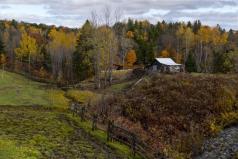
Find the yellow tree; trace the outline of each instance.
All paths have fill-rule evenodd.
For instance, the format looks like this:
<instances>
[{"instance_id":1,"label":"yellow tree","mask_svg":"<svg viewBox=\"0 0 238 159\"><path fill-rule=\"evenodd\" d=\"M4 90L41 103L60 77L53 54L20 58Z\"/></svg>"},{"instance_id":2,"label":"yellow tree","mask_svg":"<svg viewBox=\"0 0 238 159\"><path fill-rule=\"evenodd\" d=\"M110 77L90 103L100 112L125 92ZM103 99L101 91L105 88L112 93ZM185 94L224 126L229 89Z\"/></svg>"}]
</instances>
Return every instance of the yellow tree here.
<instances>
[{"instance_id":1,"label":"yellow tree","mask_svg":"<svg viewBox=\"0 0 238 159\"><path fill-rule=\"evenodd\" d=\"M127 54L126 58L127 66L132 67L136 61L137 59L135 50L130 50Z\"/></svg>"},{"instance_id":2,"label":"yellow tree","mask_svg":"<svg viewBox=\"0 0 238 159\"><path fill-rule=\"evenodd\" d=\"M54 27L49 33L50 41L48 44L48 49L50 53L51 57L52 64L52 68L53 76L61 80L61 79L63 75L63 62L65 61L66 70L66 74L67 78L70 78L72 73L72 55L75 50L76 42L76 35L73 33L66 33L62 30L57 31Z\"/></svg>"},{"instance_id":3,"label":"yellow tree","mask_svg":"<svg viewBox=\"0 0 238 159\"><path fill-rule=\"evenodd\" d=\"M203 27L202 26L198 32L198 39L200 43L200 49L199 62L197 63L202 63L203 68L204 66L204 71L206 72L211 71L212 67L208 67L211 66L213 63L213 58L214 54L213 53L214 49L217 50L222 50L221 47L225 44L226 44L228 36L227 33L224 33L220 31L218 27L213 28L206 26Z\"/></svg>"},{"instance_id":4,"label":"yellow tree","mask_svg":"<svg viewBox=\"0 0 238 159\"><path fill-rule=\"evenodd\" d=\"M188 57L190 49L194 43L195 37L195 36L191 28L189 27L184 26L186 25L181 25L177 31L176 34L179 39L181 42L177 43L181 45L178 46L177 55L180 51L180 49L181 47L185 49L183 56L183 59L184 65Z\"/></svg>"},{"instance_id":5,"label":"yellow tree","mask_svg":"<svg viewBox=\"0 0 238 159\"><path fill-rule=\"evenodd\" d=\"M2 77L3 79L4 70L6 62L6 56L2 53L0 56L0 63L2 66L2 71L3 69L2 73Z\"/></svg>"},{"instance_id":6,"label":"yellow tree","mask_svg":"<svg viewBox=\"0 0 238 159\"><path fill-rule=\"evenodd\" d=\"M118 49L118 42L116 38L115 32L110 28L106 26L102 26L97 29L98 35L97 40L97 44L99 48L100 52L100 57L101 57L99 61L100 65L104 72L104 84L106 87L107 83L108 80L110 85L112 81L112 71L115 55L117 53Z\"/></svg>"},{"instance_id":7,"label":"yellow tree","mask_svg":"<svg viewBox=\"0 0 238 159\"><path fill-rule=\"evenodd\" d=\"M198 38L200 42L200 54L198 58L199 59L199 63L203 64L201 65L203 69L203 71L207 72L208 70L208 59L210 55L209 49L208 45L212 42L212 30L211 28L207 26L203 26L203 28L202 26L198 32Z\"/></svg>"},{"instance_id":8,"label":"yellow tree","mask_svg":"<svg viewBox=\"0 0 238 159\"><path fill-rule=\"evenodd\" d=\"M36 54L37 56L38 47L35 39L31 37L25 32L23 32L20 43L20 46L19 47L15 49L15 51L17 58L22 60L23 58L28 57L28 64L29 74L30 72L31 58L33 58Z\"/></svg>"},{"instance_id":9,"label":"yellow tree","mask_svg":"<svg viewBox=\"0 0 238 159\"><path fill-rule=\"evenodd\" d=\"M160 57L166 58L170 56L170 54L167 50L163 50L160 55L162 56Z\"/></svg>"},{"instance_id":10,"label":"yellow tree","mask_svg":"<svg viewBox=\"0 0 238 159\"><path fill-rule=\"evenodd\" d=\"M132 31L128 31L127 33L127 37L130 39L134 38L134 33Z\"/></svg>"}]
</instances>

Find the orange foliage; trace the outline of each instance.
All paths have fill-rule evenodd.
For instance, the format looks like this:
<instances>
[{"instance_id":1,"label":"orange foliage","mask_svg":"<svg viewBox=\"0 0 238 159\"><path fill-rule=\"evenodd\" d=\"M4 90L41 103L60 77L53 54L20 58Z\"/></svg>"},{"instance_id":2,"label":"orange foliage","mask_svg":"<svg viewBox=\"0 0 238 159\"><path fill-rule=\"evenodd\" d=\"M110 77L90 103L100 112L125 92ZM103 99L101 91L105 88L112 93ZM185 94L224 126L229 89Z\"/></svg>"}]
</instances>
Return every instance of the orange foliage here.
<instances>
[{"instance_id":1,"label":"orange foliage","mask_svg":"<svg viewBox=\"0 0 238 159\"><path fill-rule=\"evenodd\" d=\"M127 53L126 60L127 66L132 67L136 61L137 59L135 50L131 50Z\"/></svg>"},{"instance_id":2,"label":"orange foliage","mask_svg":"<svg viewBox=\"0 0 238 159\"><path fill-rule=\"evenodd\" d=\"M134 33L132 31L128 31L127 33L127 37L131 39L134 38Z\"/></svg>"},{"instance_id":3,"label":"orange foliage","mask_svg":"<svg viewBox=\"0 0 238 159\"><path fill-rule=\"evenodd\" d=\"M160 53L161 57L166 58L170 56L170 54L168 50L164 50Z\"/></svg>"}]
</instances>

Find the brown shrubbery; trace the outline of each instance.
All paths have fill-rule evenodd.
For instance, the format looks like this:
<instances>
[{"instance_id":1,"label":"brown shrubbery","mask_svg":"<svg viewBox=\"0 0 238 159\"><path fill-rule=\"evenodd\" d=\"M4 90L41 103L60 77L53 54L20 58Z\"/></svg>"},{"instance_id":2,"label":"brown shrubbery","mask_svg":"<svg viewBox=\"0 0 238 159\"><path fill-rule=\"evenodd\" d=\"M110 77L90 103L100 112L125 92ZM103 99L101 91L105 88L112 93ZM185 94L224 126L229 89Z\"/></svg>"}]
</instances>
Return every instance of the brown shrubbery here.
<instances>
[{"instance_id":1,"label":"brown shrubbery","mask_svg":"<svg viewBox=\"0 0 238 159\"><path fill-rule=\"evenodd\" d=\"M238 77L229 75L225 76L219 75L155 75L149 79L149 83L139 84L135 89L131 90L125 94L115 97L115 99L110 102L114 119L117 123L137 133L144 140L151 145L156 152L158 149L167 155L173 158L188 158L198 154L203 142L206 137L214 135L225 127L238 122L238 109L237 105L238 87Z\"/></svg>"}]
</instances>

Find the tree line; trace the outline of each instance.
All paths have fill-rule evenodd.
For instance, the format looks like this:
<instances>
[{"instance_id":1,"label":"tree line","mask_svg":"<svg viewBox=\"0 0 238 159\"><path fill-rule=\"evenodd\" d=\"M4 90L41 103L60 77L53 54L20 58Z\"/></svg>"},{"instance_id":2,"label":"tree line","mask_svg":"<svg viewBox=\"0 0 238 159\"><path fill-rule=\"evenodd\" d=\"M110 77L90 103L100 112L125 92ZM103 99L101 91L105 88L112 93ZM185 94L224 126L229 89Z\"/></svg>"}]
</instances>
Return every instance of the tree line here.
<instances>
[{"instance_id":1,"label":"tree line","mask_svg":"<svg viewBox=\"0 0 238 159\"><path fill-rule=\"evenodd\" d=\"M103 14L92 13L91 20L87 20L83 26L75 29L64 27L49 26L42 24L33 24L14 21L0 21L0 63L3 69L6 68L27 73L44 78L50 78L62 82L68 81L70 82L83 80L94 76L96 87L100 88L111 84L112 80L112 71L118 67L125 68L132 68L136 66L143 67L150 64L157 57L169 57L173 59L177 62L183 64L188 72L194 72L215 73L219 72L226 73L238 71L238 32L233 30L226 31L219 26L213 27L202 25L200 21L184 23L185 22L168 23L164 21L153 24L145 20L141 21L129 19L122 22L118 13L112 13L109 9L105 9Z\"/></svg>"}]
</instances>

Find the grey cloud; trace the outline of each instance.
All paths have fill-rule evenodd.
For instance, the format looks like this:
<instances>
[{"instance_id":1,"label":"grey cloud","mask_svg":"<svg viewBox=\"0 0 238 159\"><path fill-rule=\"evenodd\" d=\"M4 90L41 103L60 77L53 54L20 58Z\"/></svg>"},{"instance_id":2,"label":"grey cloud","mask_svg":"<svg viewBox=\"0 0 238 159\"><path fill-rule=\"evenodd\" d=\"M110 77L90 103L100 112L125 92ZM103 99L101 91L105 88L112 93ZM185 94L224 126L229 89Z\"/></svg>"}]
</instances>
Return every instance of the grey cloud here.
<instances>
[{"instance_id":1,"label":"grey cloud","mask_svg":"<svg viewBox=\"0 0 238 159\"><path fill-rule=\"evenodd\" d=\"M206 11L204 12L198 12L197 9L204 8L204 9L209 8L210 11L214 8L221 8L224 6L238 7L238 0L0 0L0 5L16 4L35 5L44 5L50 17L39 17L39 18L51 23L55 23L59 25L64 25L74 26L78 26L90 17L90 12L93 10L101 11L106 5L111 7L112 9L119 8L123 9L124 17L126 18L130 17L135 18L147 18L154 22L163 19L168 21L172 21L192 19L200 19L206 24L212 25L218 23L224 27L228 28L238 29L238 10L230 13ZM164 10L168 10L167 14L161 14L158 12ZM185 10L190 10L195 11L190 13L182 12ZM151 10L159 11L155 13L150 13ZM29 18L30 21L34 21L32 20Z\"/></svg>"}]
</instances>

